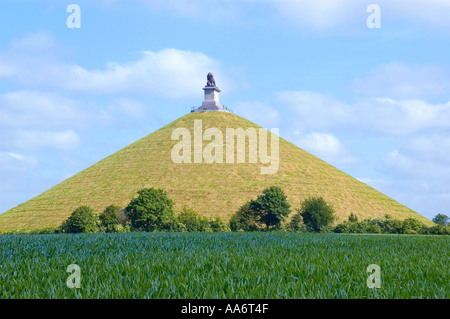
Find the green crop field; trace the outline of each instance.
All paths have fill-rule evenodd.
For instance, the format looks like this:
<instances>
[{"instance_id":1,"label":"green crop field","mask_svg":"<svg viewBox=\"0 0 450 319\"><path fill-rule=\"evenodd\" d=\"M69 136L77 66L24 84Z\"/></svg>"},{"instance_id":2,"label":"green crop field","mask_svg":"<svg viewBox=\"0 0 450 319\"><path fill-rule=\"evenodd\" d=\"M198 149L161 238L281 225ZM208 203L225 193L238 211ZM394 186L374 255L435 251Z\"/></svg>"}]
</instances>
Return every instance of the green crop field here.
<instances>
[{"instance_id":1,"label":"green crop field","mask_svg":"<svg viewBox=\"0 0 450 319\"><path fill-rule=\"evenodd\" d=\"M0 298L271 298L450 298L450 238L446 236L394 235L296 234L292 233L127 233L123 234L91 234L71 235L63 234L41 235L0 235ZM368 288L367 279L370 275L366 270L371 263L380 266L381 288ZM65 271L70 264L77 264L80 268L80 288L68 288L66 282L71 273Z\"/></svg>"}]
</instances>

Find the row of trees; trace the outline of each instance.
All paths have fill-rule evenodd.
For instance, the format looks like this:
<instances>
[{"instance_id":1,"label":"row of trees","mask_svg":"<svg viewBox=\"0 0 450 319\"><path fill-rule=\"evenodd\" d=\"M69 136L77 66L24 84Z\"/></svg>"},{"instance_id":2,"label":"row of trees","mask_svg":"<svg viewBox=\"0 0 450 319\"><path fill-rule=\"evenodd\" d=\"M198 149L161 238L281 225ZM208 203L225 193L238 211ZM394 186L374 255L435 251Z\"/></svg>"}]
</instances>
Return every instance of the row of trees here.
<instances>
[{"instance_id":1,"label":"row of trees","mask_svg":"<svg viewBox=\"0 0 450 319\"><path fill-rule=\"evenodd\" d=\"M119 214L121 210L119 206L111 205L106 208L98 217L94 212L94 210L88 206L81 206L75 209L67 220L63 222L60 228L60 231L68 233L86 233L107 232L125 232L131 229L124 223L120 221Z\"/></svg>"},{"instance_id":2,"label":"row of trees","mask_svg":"<svg viewBox=\"0 0 450 319\"><path fill-rule=\"evenodd\" d=\"M174 203L163 189L145 188L138 191L138 197L134 198L123 211L117 206L112 205L107 207L101 214L97 215L92 208L85 206L81 206L75 209L67 220L63 222L59 230L60 232L73 233L118 232L139 231L229 231L229 226L218 217L214 218L201 217L193 210L187 207L183 207L179 214L175 216L174 209Z\"/></svg>"},{"instance_id":3,"label":"row of trees","mask_svg":"<svg viewBox=\"0 0 450 319\"><path fill-rule=\"evenodd\" d=\"M98 217L91 208L87 206L78 207L60 227L60 231L69 233L122 232L133 230L142 231L248 231L280 229L282 223L291 212L290 206L281 188L274 186L268 188L255 200L249 201L236 212L228 225L218 217L213 219L199 216L192 208L185 207L175 216L173 207L174 203L163 189L145 188L138 191L138 197L134 198L123 211L123 218L120 217L122 212L118 206L108 206ZM301 208L292 219L290 229L294 231L307 230L316 232L321 231L327 226L334 221L334 210L321 198L311 198L304 201Z\"/></svg>"},{"instance_id":4,"label":"row of trees","mask_svg":"<svg viewBox=\"0 0 450 319\"><path fill-rule=\"evenodd\" d=\"M333 230L333 232L340 233L375 233L398 234L425 234L448 235L450 234L450 227L439 224L429 227L418 220L414 218L407 218L403 220L398 220L393 218L389 215L386 215L381 218L371 218L360 221L354 218L349 218L349 220L338 225Z\"/></svg>"},{"instance_id":5,"label":"row of trees","mask_svg":"<svg viewBox=\"0 0 450 319\"><path fill-rule=\"evenodd\" d=\"M258 196L257 200L252 200L244 204L232 217L230 221L230 227L232 231L254 231L264 229L282 229L282 223L291 213L290 205L287 201L285 194L279 187L274 186L264 190L262 195ZM297 209L286 229L292 231L304 231L319 232L323 231L335 220L334 209L321 197L313 197L305 199L301 204L301 208Z\"/></svg>"},{"instance_id":6,"label":"row of trees","mask_svg":"<svg viewBox=\"0 0 450 319\"><path fill-rule=\"evenodd\" d=\"M370 218L360 221L354 213L351 213L348 220L334 227L330 227L335 219L335 213L333 207L327 203L322 197L313 197L305 199L292 217L289 223L283 227L281 223L290 213L289 205L281 189L277 187L272 187L263 191L263 195L259 196L257 200L248 202L239 209L232 218L230 222L230 228L234 231L253 231L262 229L261 225L264 224L266 229L275 228L296 232L317 232L332 231L336 233L378 233L401 234L425 234L450 235L449 217L440 213L432 220L437 225L429 227L415 218L407 218L403 220L394 219L390 215L386 215L382 218Z\"/></svg>"},{"instance_id":7,"label":"row of trees","mask_svg":"<svg viewBox=\"0 0 450 319\"><path fill-rule=\"evenodd\" d=\"M448 217L438 215L432 220L439 224L434 227L428 227L416 219L408 218L402 221L394 219L387 215L383 218L367 219L360 222L355 214L351 214L348 220L332 228L331 226L335 219L335 210L321 197L312 197L305 199L295 211L289 223L284 223L291 212L291 208L284 193L281 188L273 186L264 190L256 200L251 200L244 204L232 217L228 226L220 217L213 218L201 217L192 208L184 207L176 216L174 212L174 203L163 189L145 188L138 191L138 197L134 198L123 211L118 206L110 205L99 216L88 206L79 206L61 226L59 231L68 233L97 232L157 231L186 231L190 232L233 231L254 231L283 230L297 232L317 232L332 231L338 233L397 233L450 234L450 226L445 226L448 222Z\"/></svg>"}]
</instances>

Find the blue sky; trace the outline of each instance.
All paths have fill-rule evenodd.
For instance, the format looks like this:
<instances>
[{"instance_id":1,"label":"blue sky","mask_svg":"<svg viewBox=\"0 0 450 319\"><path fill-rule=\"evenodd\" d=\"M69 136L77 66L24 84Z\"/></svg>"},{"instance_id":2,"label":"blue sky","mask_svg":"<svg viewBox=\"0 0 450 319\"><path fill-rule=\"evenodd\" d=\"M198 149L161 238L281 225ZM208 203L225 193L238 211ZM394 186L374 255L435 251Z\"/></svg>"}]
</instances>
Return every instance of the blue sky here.
<instances>
[{"instance_id":1,"label":"blue sky","mask_svg":"<svg viewBox=\"0 0 450 319\"><path fill-rule=\"evenodd\" d=\"M202 102L207 72L212 71L221 90L221 102L239 115L267 128L278 128L282 137L415 210L430 219L438 213L450 214L450 25L450 2L442 0L361 1L357 0L241 0L217 1L213 0L45 1L0 0L0 213L35 196L94 163L185 114ZM367 28L367 6L373 3L381 7L381 28ZM81 10L81 28L67 28L67 5L78 4Z\"/></svg>"}]
</instances>

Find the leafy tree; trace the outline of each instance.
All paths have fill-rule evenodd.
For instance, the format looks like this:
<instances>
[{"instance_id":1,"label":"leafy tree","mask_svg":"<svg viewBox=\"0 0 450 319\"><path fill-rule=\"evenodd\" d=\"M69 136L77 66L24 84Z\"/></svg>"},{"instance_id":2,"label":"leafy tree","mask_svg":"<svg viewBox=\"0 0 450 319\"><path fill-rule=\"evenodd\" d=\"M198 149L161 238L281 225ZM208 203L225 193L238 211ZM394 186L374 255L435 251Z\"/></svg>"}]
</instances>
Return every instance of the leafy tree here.
<instances>
[{"instance_id":1,"label":"leafy tree","mask_svg":"<svg viewBox=\"0 0 450 319\"><path fill-rule=\"evenodd\" d=\"M61 226L62 231L66 233L94 233L98 231L97 217L94 213L93 209L87 206L80 206L73 211L71 215Z\"/></svg>"},{"instance_id":2,"label":"leafy tree","mask_svg":"<svg viewBox=\"0 0 450 319\"><path fill-rule=\"evenodd\" d=\"M310 231L317 232L321 232L334 221L334 210L331 205L328 205L325 200L321 197L312 197L304 200L301 205L300 213L306 226Z\"/></svg>"},{"instance_id":3,"label":"leafy tree","mask_svg":"<svg viewBox=\"0 0 450 319\"><path fill-rule=\"evenodd\" d=\"M250 202L247 202L239 208L230 220L230 229L233 231L255 231L259 229L258 225L256 221L256 216L250 207Z\"/></svg>"},{"instance_id":4,"label":"leafy tree","mask_svg":"<svg viewBox=\"0 0 450 319\"><path fill-rule=\"evenodd\" d=\"M119 217L120 207L113 205L109 205L111 206L106 207L104 211L99 215L100 224L102 229L106 232L116 232L120 231L122 225L120 224Z\"/></svg>"},{"instance_id":5,"label":"leafy tree","mask_svg":"<svg viewBox=\"0 0 450 319\"><path fill-rule=\"evenodd\" d=\"M358 219L356 215L357 214L351 213L348 218L348 221L351 222L358 222Z\"/></svg>"},{"instance_id":6,"label":"leafy tree","mask_svg":"<svg viewBox=\"0 0 450 319\"><path fill-rule=\"evenodd\" d=\"M256 200L250 202L250 208L258 217L257 221L260 223L265 224L267 230L271 227L278 228L283 220L291 213L290 205L287 201L286 197L282 189L276 186L273 186L263 190L263 194L259 196Z\"/></svg>"},{"instance_id":7,"label":"leafy tree","mask_svg":"<svg viewBox=\"0 0 450 319\"><path fill-rule=\"evenodd\" d=\"M447 215L443 214L438 214L431 220L435 223L439 225L447 226L449 222L449 217Z\"/></svg>"},{"instance_id":8,"label":"leafy tree","mask_svg":"<svg viewBox=\"0 0 450 319\"><path fill-rule=\"evenodd\" d=\"M133 228L146 231L152 231L156 229L163 230L169 230L173 227L174 223L173 201L169 198L164 190L152 188L145 188L138 191L139 196L133 199L125 209L126 216L131 222Z\"/></svg>"}]
</instances>

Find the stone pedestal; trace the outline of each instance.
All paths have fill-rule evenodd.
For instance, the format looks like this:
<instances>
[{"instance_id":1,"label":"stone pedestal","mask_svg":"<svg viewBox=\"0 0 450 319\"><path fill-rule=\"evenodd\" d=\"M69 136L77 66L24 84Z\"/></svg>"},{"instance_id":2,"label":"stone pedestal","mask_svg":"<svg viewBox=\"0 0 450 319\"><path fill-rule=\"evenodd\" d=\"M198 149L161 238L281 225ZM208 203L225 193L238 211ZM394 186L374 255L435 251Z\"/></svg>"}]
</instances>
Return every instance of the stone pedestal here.
<instances>
[{"instance_id":1,"label":"stone pedestal","mask_svg":"<svg viewBox=\"0 0 450 319\"><path fill-rule=\"evenodd\" d=\"M204 92L204 100L202 104L196 111L224 111L223 107L220 105L219 98L219 94L221 91L220 89L214 86L206 86L203 88Z\"/></svg>"}]
</instances>

